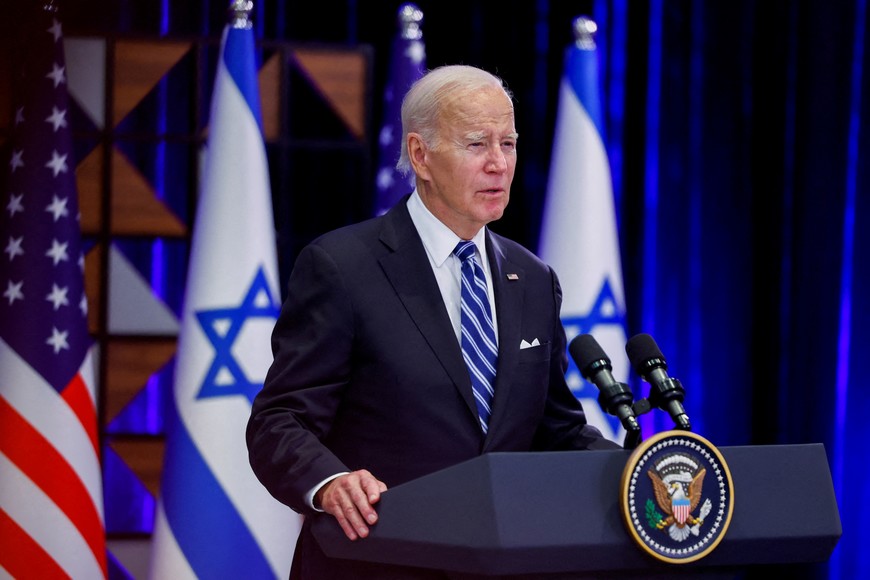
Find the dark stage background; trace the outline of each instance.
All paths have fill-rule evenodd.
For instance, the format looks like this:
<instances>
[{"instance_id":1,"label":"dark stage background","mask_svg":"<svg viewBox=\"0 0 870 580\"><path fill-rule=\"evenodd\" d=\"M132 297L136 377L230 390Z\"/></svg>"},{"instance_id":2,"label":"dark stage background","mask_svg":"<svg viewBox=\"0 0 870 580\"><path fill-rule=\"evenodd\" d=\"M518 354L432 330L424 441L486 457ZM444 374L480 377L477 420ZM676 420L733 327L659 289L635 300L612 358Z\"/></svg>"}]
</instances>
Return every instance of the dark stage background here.
<instances>
[{"instance_id":1,"label":"dark stage background","mask_svg":"<svg viewBox=\"0 0 870 580\"><path fill-rule=\"evenodd\" d=\"M585 13L597 21L606 138L613 174L621 239L629 334L652 333L668 360L670 373L687 386L686 406L695 430L718 445L825 443L845 532L829 564L777 568L791 578L870 578L870 559L860 532L870 515L865 413L870 395L865 365L870 358L870 100L866 1L787 1L615 0L605 1L509 0L421 1L427 67L459 62L483 67L501 76L515 95L520 157L508 212L491 228L536 250L547 178L564 48L572 41L572 18ZM255 1L254 25L265 59L279 42L301 47L338 46L363 51L369 68L364 138L350 136L324 113L283 119L281 134L268 145L282 276L285 280L297 252L308 241L329 229L370 217L374 206L377 136L398 2L368 1L297 2ZM216 42L226 18L226 1L83 0L64 3L65 34L130 38L203 39ZM167 290L167 303L178 311L181 290ZM281 87L287 100L310 98L294 92L292 82ZM190 209L178 212L190 224Z\"/></svg>"}]
</instances>

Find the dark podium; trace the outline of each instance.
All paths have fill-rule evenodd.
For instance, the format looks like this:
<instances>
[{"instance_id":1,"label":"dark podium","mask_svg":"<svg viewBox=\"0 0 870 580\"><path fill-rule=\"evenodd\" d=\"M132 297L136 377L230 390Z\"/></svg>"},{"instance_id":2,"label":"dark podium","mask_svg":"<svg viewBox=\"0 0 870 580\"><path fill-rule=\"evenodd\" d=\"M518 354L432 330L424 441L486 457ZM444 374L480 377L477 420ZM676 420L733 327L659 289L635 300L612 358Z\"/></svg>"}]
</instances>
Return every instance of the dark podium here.
<instances>
[{"instance_id":1,"label":"dark podium","mask_svg":"<svg viewBox=\"0 0 870 580\"><path fill-rule=\"evenodd\" d=\"M331 516L319 516L313 523L314 534L329 557L433 568L457 573L457 577L584 578L607 573L607 577L730 577L753 565L827 561L843 532L824 448L821 444L719 447L730 470L734 487L734 509L731 523L720 544L705 557L692 563L672 564L654 559L635 544L625 527L620 510L620 479L630 451L582 451L539 453L492 453L389 489L378 504L379 520L367 539L349 542Z\"/></svg>"}]
</instances>

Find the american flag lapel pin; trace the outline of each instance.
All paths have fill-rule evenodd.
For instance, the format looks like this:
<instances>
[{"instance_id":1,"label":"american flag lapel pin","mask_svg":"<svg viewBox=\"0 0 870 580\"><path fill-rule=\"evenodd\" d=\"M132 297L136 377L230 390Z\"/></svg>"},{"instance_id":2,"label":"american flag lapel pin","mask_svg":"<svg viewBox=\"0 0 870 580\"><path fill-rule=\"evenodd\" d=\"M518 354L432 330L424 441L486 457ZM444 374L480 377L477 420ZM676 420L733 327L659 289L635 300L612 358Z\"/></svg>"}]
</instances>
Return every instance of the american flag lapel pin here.
<instances>
[{"instance_id":1,"label":"american flag lapel pin","mask_svg":"<svg viewBox=\"0 0 870 580\"><path fill-rule=\"evenodd\" d=\"M508 280L515 281L519 279L519 276L515 273L507 273L506 276Z\"/></svg>"}]
</instances>

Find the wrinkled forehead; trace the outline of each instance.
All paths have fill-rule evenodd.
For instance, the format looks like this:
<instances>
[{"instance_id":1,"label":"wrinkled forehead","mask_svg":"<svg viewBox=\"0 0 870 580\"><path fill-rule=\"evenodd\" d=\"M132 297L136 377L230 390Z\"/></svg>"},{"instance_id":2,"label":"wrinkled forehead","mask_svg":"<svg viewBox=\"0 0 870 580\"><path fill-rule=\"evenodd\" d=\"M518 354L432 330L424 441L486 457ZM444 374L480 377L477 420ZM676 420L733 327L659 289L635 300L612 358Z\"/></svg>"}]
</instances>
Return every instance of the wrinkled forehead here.
<instances>
[{"instance_id":1,"label":"wrinkled forehead","mask_svg":"<svg viewBox=\"0 0 870 580\"><path fill-rule=\"evenodd\" d=\"M503 89L494 86L459 92L445 99L442 105L442 126L447 125L460 130L473 128L488 127L504 129L512 132L514 128L514 110L512 101Z\"/></svg>"}]
</instances>

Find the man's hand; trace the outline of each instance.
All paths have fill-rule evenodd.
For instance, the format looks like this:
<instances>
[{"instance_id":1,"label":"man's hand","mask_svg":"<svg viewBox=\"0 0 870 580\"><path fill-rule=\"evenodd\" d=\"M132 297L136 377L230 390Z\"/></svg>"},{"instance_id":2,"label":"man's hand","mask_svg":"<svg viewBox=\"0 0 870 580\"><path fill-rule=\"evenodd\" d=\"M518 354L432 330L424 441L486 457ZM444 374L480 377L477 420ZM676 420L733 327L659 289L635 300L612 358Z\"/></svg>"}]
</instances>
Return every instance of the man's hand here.
<instances>
[{"instance_id":1,"label":"man's hand","mask_svg":"<svg viewBox=\"0 0 870 580\"><path fill-rule=\"evenodd\" d=\"M376 478L369 472L363 469L337 477L326 484L315 495L315 505L319 505L324 511L335 517L346 535L351 540L368 537L369 525L376 523L378 516L372 505L379 501L381 493L387 490L387 486Z\"/></svg>"}]
</instances>

